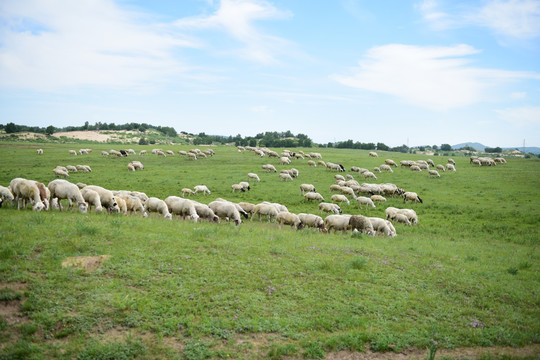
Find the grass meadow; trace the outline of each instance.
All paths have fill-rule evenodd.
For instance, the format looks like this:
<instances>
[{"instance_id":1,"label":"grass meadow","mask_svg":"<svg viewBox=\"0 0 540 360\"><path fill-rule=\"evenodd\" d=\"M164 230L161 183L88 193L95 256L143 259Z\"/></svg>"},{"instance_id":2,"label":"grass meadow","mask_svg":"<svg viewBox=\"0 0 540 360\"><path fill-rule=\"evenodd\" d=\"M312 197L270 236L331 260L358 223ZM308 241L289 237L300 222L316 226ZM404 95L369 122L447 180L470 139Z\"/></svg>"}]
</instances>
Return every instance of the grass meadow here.
<instances>
[{"instance_id":1,"label":"grass meadow","mask_svg":"<svg viewBox=\"0 0 540 360\"><path fill-rule=\"evenodd\" d=\"M232 224L193 223L176 219L167 222L163 218L52 211L36 213L5 204L0 210L0 359L200 359L215 358L256 359L323 358L341 351L387 353L419 348L423 357L435 340L439 349L504 346L520 348L540 343L539 245L540 241L540 159L509 159L507 164L494 167L473 167L465 157L454 157L457 171L434 178L402 168L378 175L377 183L389 182L418 193L424 202L404 206L415 209L420 219L417 226L396 225L397 238L318 233L310 228L297 231L268 222L246 221L237 227ZM261 158L250 152L238 153L234 147L217 147L215 157L194 161L178 156L158 157L153 155L118 158L100 156L101 150L118 149L120 145L100 144L82 145L0 143L0 185L7 186L12 178L22 177L47 183L55 178L52 169L58 165L91 165L92 173L72 173L68 181L99 185L112 190L138 190L157 197L180 196L180 189L205 183L213 194L194 198L206 204L219 196L236 202L281 202L292 212L317 213L317 204L303 201L298 185L311 182L329 202L335 173L307 166L307 160L295 160L290 166L280 166L277 159ZM369 158L367 150L313 149L322 153L323 160L372 169L386 160L428 159L420 155L379 152L379 158ZM112 256L93 272L60 266L66 257L108 255ZM392 198L372 211L344 205L344 213L384 217L386 206L404 207L403 198ZM261 165L272 162L278 170L295 167L301 175L292 182L281 182L277 173L263 173ZM256 172L262 180L245 193L231 193L231 185L247 179L247 172ZM141 172L127 172L126 164L136 158L146 166ZM92 147L91 155L69 156L69 148ZM188 150L189 146L161 146L165 150ZM447 157L431 157L437 163L446 164ZM137 151L153 146L130 146ZM44 149L44 155L35 154L38 146Z\"/></svg>"}]
</instances>

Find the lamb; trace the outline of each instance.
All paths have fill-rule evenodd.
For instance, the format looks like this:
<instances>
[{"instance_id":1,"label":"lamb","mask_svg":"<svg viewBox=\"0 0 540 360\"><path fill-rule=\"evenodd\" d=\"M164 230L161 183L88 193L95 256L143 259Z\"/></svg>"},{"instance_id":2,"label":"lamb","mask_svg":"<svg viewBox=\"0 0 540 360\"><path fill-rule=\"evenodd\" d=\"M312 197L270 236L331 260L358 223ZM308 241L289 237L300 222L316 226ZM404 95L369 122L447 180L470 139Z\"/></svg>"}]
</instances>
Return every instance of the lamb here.
<instances>
[{"instance_id":1,"label":"lamb","mask_svg":"<svg viewBox=\"0 0 540 360\"><path fill-rule=\"evenodd\" d=\"M279 229L281 229L283 224L290 225L296 228L296 230L300 230L303 226L302 222L299 217L299 216L293 213L285 212L279 212L276 218L276 222L279 224Z\"/></svg>"},{"instance_id":2,"label":"lamb","mask_svg":"<svg viewBox=\"0 0 540 360\"><path fill-rule=\"evenodd\" d=\"M408 200L415 202L423 203L423 200L414 192L406 192L403 194L404 200L405 203Z\"/></svg>"},{"instance_id":3,"label":"lamb","mask_svg":"<svg viewBox=\"0 0 540 360\"><path fill-rule=\"evenodd\" d=\"M369 152L368 156L369 155L371 157L378 157L378 154L375 152Z\"/></svg>"},{"instance_id":4,"label":"lamb","mask_svg":"<svg viewBox=\"0 0 540 360\"><path fill-rule=\"evenodd\" d=\"M429 177L430 176L434 176L440 178L440 175L437 170L428 170Z\"/></svg>"},{"instance_id":5,"label":"lamb","mask_svg":"<svg viewBox=\"0 0 540 360\"><path fill-rule=\"evenodd\" d=\"M168 196L164 201L167 205L168 209L171 214L178 215L185 219L186 215L195 222L198 222L199 216L192 201L190 200L175 196Z\"/></svg>"},{"instance_id":6,"label":"lamb","mask_svg":"<svg viewBox=\"0 0 540 360\"><path fill-rule=\"evenodd\" d=\"M446 169L443 165L439 164L436 166L437 170L439 170L443 172L447 171L446 170Z\"/></svg>"},{"instance_id":7,"label":"lamb","mask_svg":"<svg viewBox=\"0 0 540 360\"><path fill-rule=\"evenodd\" d=\"M370 205L374 210L376 207L371 199L367 197L362 196L358 196L360 197L357 197L358 207L362 209L362 205L366 205L366 210Z\"/></svg>"},{"instance_id":8,"label":"lamb","mask_svg":"<svg viewBox=\"0 0 540 360\"><path fill-rule=\"evenodd\" d=\"M335 234L339 230L341 230L344 235L349 227L349 225L351 215L329 215L325 218L324 223L325 227L329 233L333 228Z\"/></svg>"},{"instance_id":9,"label":"lamb","mask_svg":"<svg viewBox=\"0 0 540 360\"><path fill-rule=\"evenodd\" d=\"M57 176L59 177L63 177L65 178L69 177L69 176L68 172L58 168L54 168L56 169L53 169L53 173Z\"/></svg>"},{"instance_id":10,"label":"lamb","mask_svg":"<svg viewBox=\"0 0 540 360\"><path fill-rule=\"evenodd\" d=\"M189 188L183 188L181 191L183 197L185 197L187 195L189 196L194 194L193 190L192 190Z\"/></svg>"},{"instance_id":11,"label":"lamb","mask_svg":"<svg viewBox=\"0 0 540 360\"><path fill-rule=\"evenodd\" d=\"M267 171L268 172L277 172L277 169L271 164L264 164L266 165L262 165L262 169Z\"/></svg>"},{"instance_id":12,"label":"lamb","mask_svg":"<svg viewBox=\"0 0 540 360\"><path fill-rule=\"evenodd\" d=\"M386 198L380 195L373 195L369 198L374 202L386 202Z\"/></svg>"},{"instance_id":13,"label":"lamb","mask_svg":"<svg viewBox=\"0 0 540 360\"><path fill-rule=\"evenodd\" d=\"M69 154L72 155L77 156L77 152L74 150L69 150Z\"/></svg>"},{"instance_id":14,"label":"lamb","mask_svg":"<svg viewBox=\"0 0 540 360\"><path fill-rule=\"evenodd\" d=\"M321 194L314 192L308 192L304 194L304 198L309 201L310 200L315 200L321 202L325 201L324 200L323 196Z\"/></svg>"},{"instance_id":15,"label":"lamb","mask_svg":"<svg viewBox=\"0 0 540 360\"><path fill-rule=\"evenodd\" d=\"M88 204L85 200L79 189L76 185L71 183L66 180L61 179L57 179L52 181L48 184L48 188L51 194L51 200L56 199L58 200L59 209L62 211L61 199L68 199L69 203L76 202L81 213L87 213Z\"/></svg>"},{"instance_id":16,"label":"lamb","mask_svg":"<svg viewBox=\"0 0 540 360\"><path fill-rule=\"evenodd\" d=\"M95 207L95 212L99 212L103 211L103 207L102 207L99 195L96 191L90 189L84 188L80 190L82 195L84 199L88 204L88 209L90 212L92 205Z\"/></svg>"},{"instance_id":17,"label":"lamb","mask_svg":"<svg viewBox=\"0 0 540 360\"><path fill-rule=\"evenodd\" d=\"M163 215L163 217L167 220L172 220L172 216L169 211L167 204L162 200L158 198L154 197L150 197L145 203L144 208L144 212L156 212L159 214Z\"/></svg>"},{"instance_id":18,"label":"lamb","mask_svg":"<svg viewBox=\"0 0 540 360\"><path fill-rule=\"evenodd\" d=\"M321 213L324 212L336 214L342 214L342 211L340 207L336 204L332 203L329 203L321 202L318 207Z\"/></svg>"},{"instance_id":19,"label":"lamb","mask_svg":"<svg viewBox=\"0 0 540 360\"><path fill-rule=\"evenodd\" d=\"M446 164L446 166L447 170L451 171L456 172L455 166L452 164Z\"/></svg>"},{"instance_id":20,"label":"lamb","mask_svg":"<svg viewBox=\"0 0 540 360\"><path fill-rule=\"evenodd\" d=\"M211 193L207 186L203 185L198 185L194 187L194 192L195 194L199 192L202 192L206 197L206 194L210 195Z\"/></svg>"},{"instance_id":21,"label":"lamb","mask_svg":"<svg viewBox=\"0 0 540 360\"><path fill-rule=\"evenodd\" d=\"M119 210L119 212L125 215L127 215L127 205L125 200L121 197L116 197L115 199L117 203Z\"/></svg>"},{"instance_id":22,"label":"lamb","mask_svg":"<svg viewBox=\"0 0 540 360\"><path fill-rule=\"evenodd\" d=\"M310 160L307 162L308 166L311 166L315 167L318 165L312 160Z\"/></svg>"},{"instance_id":23,"label":"lamb","mask_svg":"<svg viewBox=\"0 0 540 360\"><path fill-rule=\"evenodd\" d=\"M219 218L208 205L204 204L202 204L193 200L191 200L199 217L199 219L204 219L208 221L213 222L219 223Z\"/></svg>"},{"instance_id":24,"label":"lamb","mask_svg":"<svg viewBox=\"0 0 540 360\"><path fill-rule=\"evenodd\" d=\"M397 164L391 159L386 159L385 162L386 165L397 167Z\"/></svg>"},{"instance_id":25,"label":"lamb","mask_svg":"<svg viewBox=\"0 0 540 360\"><path fill-rule=\"evenodd\" d=\"M333 202L344 202L348 204L346 205L350 205L350 203L346 196L339 194L335 194L331 196L332 203Z\"/></svg>"},{"instance_id":26,"label":"lamb","mask_svg":"<svg viewBox=\"0 0 540 360\"><path fill-rule=\"evenodd\" d=\"M44 206L44 210L49 210L50 192L48 188L42 183L37 181L34 181L39 191L40 195L40 199Z\"/></svg>"},{"instance_id":27,"label":"lamb","mask_svg":"<svg viewBox=\"0 0 540 360\"><path fill-rule=\"evenodd\" d=\"M234 221L237 226L242 222L240 215L235 205L232 203L224 201L214 201L207 205L219 218L227 219L229 221Z\"/></svg>"},{"instance_id":28,"label":"lamb","mask_svg":"<svg viewBox=\"0 0 540 360\"><path fill-rule=\"evenodd\" d=\"M271 204L267 203L262 203L255 205L255 206L253 210L251 219L252 221L257 214L259 218L259 222L261 219L262 215L267 216L269 222L276 218L279 212L277 208Z\"/></svg>"},{"instance_id":29,"label":"lamb","mask_svg":"<svg viewBox=\"0 0 540 360\"><path fill-rule=\"evenodd\" d=\"M248 179L252 179L258 181L256 182L260 182L260 179L256 173L249 173L247 174L248 178Z\"/></svg>"},{"instance_id":30,"label":"lamb","mask_svg":"<svg viewBox=\"0 0 540 360\"><path fill-rule=\"evenodd\" d=\"M370 221L367 217L360 215L352 215L349 221L349 225L352 231L356 231L367 234L373 236L375 236L375 232L372 225Z\"/></svg>"},{"instance_id":31,"label":"lamb","mask_svg":"<svg viewBox=\"0 0 540 360\"><path fill-rule=\"evenodd\" d=\"M311 184L301 184L300 187L300 189L303 196L305 193L306 192L316 192L315 186Z\"/></svg>"},{"instance_id":32,"label":"lamb","mask_svg":"<svg viewBox=\"0 0 540 360\"><path fill-rule=\"evenodd\" d=\"M321 166L326 167L326 163L324 161L320 160L317 162L317 165Z\"/></svg>"},{"instance_id":33,"label":"lamb","mask_svg":"<svg viewBox=\"0 0 540 360\"><path fill-rule=\"evenodd\" d=\"M280 179L285 180L283 181L287 181L288 180L293 181L293 178L287 173L280 173Z\"/></svg>"},{"instance_id":34,"label":"lamb","mask_svg":"<svg viewBox=\"0 0 540 360\"><path fill-rule=\"evenodd\" d=\"M324 225L324 220L319 216L312 214L301 213L297 215L304 226L318 229L319 231L326 232L326 229Z\"/></svg>"},{"instance_id":35,"label":"lamb","mask_svg":"<svg viewBox=\"0 0 540 360\"><path fill-rule=\"evenodd\" d=\"M99 194L100 198L101 204L110 211L117 212L119 211L119 208L113 193L111 191L99 186L94 185L90 185L85 188L87 188L95 191Z\"/></svg>"},{"instance_id":36,"label":"lamb","mask_svg":"<svg viewBox=\"0 0 540 360\"><path fill-rule=\"evenodd\" d=\"M238 191L245 192L244 186L240 184L234 184L230 187L232 187L232 192Z\"/></svg>"},{"instance_id":37,"label":"lamb","mask_svg":"<svg viewBox=\"0 0 540 360\"><path fill-rule=\"evenodd\" d=\"M395 237L396 233L392 231L390 227L388 225L385 219L374 217L370 217L368 218L372 225L375 232L384 234L385 235L391 238Z\"/></svg>"}]
</instances>

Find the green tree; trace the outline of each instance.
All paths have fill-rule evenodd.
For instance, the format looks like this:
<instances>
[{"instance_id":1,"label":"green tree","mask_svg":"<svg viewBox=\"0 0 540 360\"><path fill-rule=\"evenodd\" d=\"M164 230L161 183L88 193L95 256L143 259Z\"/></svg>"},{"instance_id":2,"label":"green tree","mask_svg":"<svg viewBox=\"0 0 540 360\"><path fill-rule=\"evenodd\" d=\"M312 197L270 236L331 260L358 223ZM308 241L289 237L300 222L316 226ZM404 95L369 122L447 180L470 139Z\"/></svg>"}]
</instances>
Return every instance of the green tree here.
<instances>
[{"instance_id":1,"label":"green tree","mask_svg":"<svg viewBox=\"0 0 540 360\"><path fill-rule=\"evenodd\" d=\"M18 131L18 126L11 122L7 124L6 123L5 129L6 133L11 134L9 133L14 133Z\"/></svg>"},{"instance_id":2,"label":"green tree","mask_svg":"<svg viewBox=\"0 0 540 360\"><path fill-rule=\"evenodd\" d=\"M51 125L50 125L46 128L45 133L47 135L52 135L55 131L55 127Z\"/></svg>"},{"instance_id":3,"label":"green tree","mask_svg":"<svg viewBox=\"0 0 540 360\"><path fill-rule=\"evenodd\" d=\"M440 150L443 151L452 151L452 149L451 145L447 144L441 144Z\"/></svg>"}]
</instances>

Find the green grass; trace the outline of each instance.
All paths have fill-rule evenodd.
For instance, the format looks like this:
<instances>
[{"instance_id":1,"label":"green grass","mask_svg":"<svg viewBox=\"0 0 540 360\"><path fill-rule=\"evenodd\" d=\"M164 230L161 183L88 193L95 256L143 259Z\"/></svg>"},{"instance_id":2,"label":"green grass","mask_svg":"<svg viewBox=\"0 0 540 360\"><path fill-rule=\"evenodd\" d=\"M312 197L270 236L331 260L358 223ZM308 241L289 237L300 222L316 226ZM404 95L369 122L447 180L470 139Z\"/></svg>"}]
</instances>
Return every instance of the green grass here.
<instances>
[{"instance_id":1,"label":"green grass","mask_svg":"<svg viewBox=\"0 0 540 360\"><path fill-rule=\"evenodd\" d=\"M0 304L19 304L26 323L14 326L0 316L0 358L167 358L190 359L223 358L323 358L329 351L397 351L407 348L427 349L436 333L439 348L504 345L519 346L538 343L540 308L539 288L540 160L510 159L506 165L492 168L470 166L467 158L456 158L456 173L444 173L439 180L398 167L393 174L379 174L377 182L390 182L422 196L424 204L406 204L419 214L418 226L395 225L398 235L395 239L320 233L309 229L297 231L268 222L246 221L238 227L227 223L214 224L91 213L18 211L8 203L0 209L0 290ZM290 166L278 166L276 159L259 158L250 153L238 153L235 148L217 147L215 157L191 162L180 156L161 158L154 156L123 158L101 157L100 152L119 145L89 144L95 150L87 156L70 156L67 151L75 145L0 143L0 184L6 186L12 178L23 177L47 183L54 179L52 169L57 165L91 165L93 172L71 174L69 181L103 186L107 188L137 190L161 198L180 194L181 188L205 183L212 192L211 196L197 196L196 200L207 203L218 197L255 203L266 200L283 203L293 212L317 212L317 204L303 201L298 185L311 182L327 200L334 173L307 166L307 161L296 161ZM353 165L372 169L388 158L398 160L426 158L415 155L379 152L379 159L369 158L364 150L319 149L325 160L342 163L348 170ZM91 273L60 266L63 259L72 256L113 255L99 270ZM284 183L274 174L263 173L261 165L272 162L279 169L295 167L301 172L298 180ZM402 198L392 198L372 211L344 206L345 213L384 217L386 206L404 207ZM231 184L246 180L248 172L257 172L262 180L246 193L231 193ZM143 162L145 170L129 174L125 165L134 158ZM187 150L188 146L161 146L165 150ZM136 150L152 150L153 146L128 146ZM10 290L17 284L25 284L25 290ZM45 149L42 157L34 154L37 147ZM447 158L433 157L435 163L445 163Z\"/></svg>"}]
</instances>

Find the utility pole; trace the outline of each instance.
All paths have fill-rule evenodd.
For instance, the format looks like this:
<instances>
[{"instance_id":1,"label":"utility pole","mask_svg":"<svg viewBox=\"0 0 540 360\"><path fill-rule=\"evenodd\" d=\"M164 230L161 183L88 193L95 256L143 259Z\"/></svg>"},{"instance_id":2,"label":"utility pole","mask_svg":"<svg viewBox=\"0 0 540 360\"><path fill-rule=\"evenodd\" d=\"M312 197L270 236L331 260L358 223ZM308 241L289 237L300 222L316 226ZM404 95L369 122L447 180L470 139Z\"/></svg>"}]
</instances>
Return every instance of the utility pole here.
<instances>
[{"instance_id":1,"label":"utility pole","mask_svg":"<svg viewBox=\"0 0 540 360\"><path fill-rule=\"evenodd\" d=\"M523 145L522 152L525 152L525 139L523 139Z\"/></svg>"}]
</instances>

